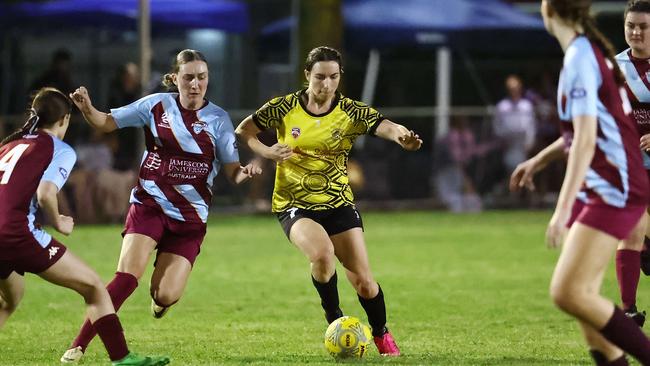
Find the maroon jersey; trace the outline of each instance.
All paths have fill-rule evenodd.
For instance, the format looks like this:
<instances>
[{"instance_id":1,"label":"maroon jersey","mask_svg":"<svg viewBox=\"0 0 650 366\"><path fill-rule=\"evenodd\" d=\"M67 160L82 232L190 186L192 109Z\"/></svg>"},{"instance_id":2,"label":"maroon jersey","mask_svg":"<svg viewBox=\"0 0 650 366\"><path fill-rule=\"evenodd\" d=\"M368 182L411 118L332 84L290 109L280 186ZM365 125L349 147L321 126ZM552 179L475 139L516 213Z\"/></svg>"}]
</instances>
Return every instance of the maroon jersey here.
<instances>
[{"instance_id":1,"label":"maroon jersey","mask_svg":"<svg viewBox=\"0 0 650 366\"><path fill-rule=\"evenodd\" d=\"M37 228L34 222L34 216L37 209L37 203L35 195L40 182L46 180L55 184L59 189L63 186L76 159L75 153L67 144L55 137L43 132L37 132L33 134L24 136L0 147L0 239L4 239L31 232L39 243L45 247L49 242L51 238L47 233ZM0 246L4 245L0 241Z\"/></svg>"}]
</instances>

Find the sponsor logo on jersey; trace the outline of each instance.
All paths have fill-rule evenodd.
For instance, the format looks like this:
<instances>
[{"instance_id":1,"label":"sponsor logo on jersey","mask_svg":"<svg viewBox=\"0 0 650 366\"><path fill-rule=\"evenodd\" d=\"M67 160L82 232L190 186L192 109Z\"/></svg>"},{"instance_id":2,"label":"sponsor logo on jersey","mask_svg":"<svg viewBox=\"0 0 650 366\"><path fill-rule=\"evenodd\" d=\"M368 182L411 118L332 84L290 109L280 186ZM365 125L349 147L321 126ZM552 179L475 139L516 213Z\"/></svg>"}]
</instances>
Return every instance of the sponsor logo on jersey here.
<instances>
[{"instance_id":1,"label":"sponsor logo on jersey","mask_svg":"<svg viewBox=\"0 0 650 366\"><path fill-rule=\"evenodd\" d=\"M161 161L160 157L157 153L153 152L154 153L149 153L143 167L149 170L156 170L160 167L161 163Z\"/></svg>"},{"instance_id":2,"label":"sponsor logo on jersey","mask_svg":"<svg viewBox=\"0 0 650 366\"><path fill-rule=\"evenodd\" d=\"M291 134L294 139L297 139L301 134L301 129L297 127L293 127L291 131Z\"/></svg>"},{"instance_id":3,"label":"sponsor logo on jersey","mask_svg":"<svg viewBox=\"0 0 650 366\"><path fill-rule=\"evenodd\" d=\"M195 134L199 134L201 132L207 127L207 123L202 121L197 121L192 124L192 129Z\"/></svg>"},{"instance_id":4,"label":"sponsor logo on jersey","mask_svg":"<svg viewBox=\"0 0 650 366\"><path fill-rule=\"evenodd\" d=\"M167 113L168 112L164 112L161 117L161 121L158 124L159 127L164 128L171 129L171 122Z\"/></svg>"},{"instance_id":5,"label":"sponsor logo on jersey","mask_svg":"<svg viewBox=\"0 0 650 366\"><path fill-rule=\"evenodd\" d=\"M63 179L67 179L68 177L68 172L65 168L61 167L59 167L59 172L63 178Z\"/></svg>"},{"instance_id":6,"label":"sponsor logo on jersey","mask_svg":"<svg viewBox=\"0 0 650 366\"><path fill-rule=\"evenodd\" d=\"M189 179L204 178L209 174L210 166L207 162L188 160L181 158L170 158L167 168L166 176L177 179Z\"/></svg>"},{"instance_id":7,"label":"sponsor logo on jersey","mask_svg":"<svg viewBox=\"0 0 650 366\"><path fill-rule=\"evenodd\" d=\"M60 248L58 247L50 247L48 251L49 253L49 259L52 259L58 252Z\"/></svg>"},{"instance_id":8,"label":"sponsor logo on jersey","mask_svg":"<svg viewBox=\"0 0 650 366\"><path fill-rule=\"evenodd\" d=\"M575 88L571 90L570 93L571 98L577 99L585 97L587 95L587 91L583 88Z\"/></svg>"}]
</instances>

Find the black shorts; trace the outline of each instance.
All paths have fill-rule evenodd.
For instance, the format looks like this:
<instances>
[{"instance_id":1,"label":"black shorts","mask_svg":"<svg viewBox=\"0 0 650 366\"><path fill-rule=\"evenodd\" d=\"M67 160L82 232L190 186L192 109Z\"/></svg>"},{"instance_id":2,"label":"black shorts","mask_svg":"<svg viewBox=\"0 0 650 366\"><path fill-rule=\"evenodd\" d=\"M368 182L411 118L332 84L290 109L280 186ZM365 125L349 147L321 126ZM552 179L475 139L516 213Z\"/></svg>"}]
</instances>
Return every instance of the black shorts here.
<instances>
[{"instance_id":1,"label":"black shorts","mask_svg":"<svg viewBox=\"0 0 650 366\"><path fill-rule=\"evenodd\" d=\"M308 218L321 225L330 236L341 233L353 228L360 227L363 231L363 223L360 215L355 206L343 206L331 209L319 210L311 210L299 208L291 208L285 211L276 213L279 221L288 239L291 228L296 221L302 218Z\"/></svg>"}]
</instances>

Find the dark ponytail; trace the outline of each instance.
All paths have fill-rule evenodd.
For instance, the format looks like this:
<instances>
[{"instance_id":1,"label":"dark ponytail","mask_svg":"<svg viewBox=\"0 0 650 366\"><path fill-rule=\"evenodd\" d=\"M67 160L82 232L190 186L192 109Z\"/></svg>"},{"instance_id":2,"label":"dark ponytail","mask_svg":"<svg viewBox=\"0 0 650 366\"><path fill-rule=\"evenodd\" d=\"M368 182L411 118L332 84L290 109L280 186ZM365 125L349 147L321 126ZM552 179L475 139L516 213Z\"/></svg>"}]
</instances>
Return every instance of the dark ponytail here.
<instances>
[{"instance_id":1,"label":"dark ponytail","mask_svg":"<svg viewBox=\"0 0 650 366\"><path fill-rule=\"evenodd\" d=\"M68 97L57 89L49 87L46 87L39 90L35 95L28 111L28 118L22 127L4 139L0 143L1 146L18 139L25 135L32 134L37 128L48 127L52 125L66 116L71 113L72 103Z\"/></svg>"},{"instance_id":2,"label":"dark ponytail","mask_svg":"<svg viewBox=\"0 0 650 366\"><path fill-rule=\"evenodd\" d=\"M613 71L615 80L618 85L623 85L625 82L625 78L616 61L614 48L609 40L597 29L594 18L589 13L591 4L591 0L548 0L548 3L561 18L571 23L581 25L584 29L586 37L597 45L611 64Z\"/></svg>"}]
</instances>

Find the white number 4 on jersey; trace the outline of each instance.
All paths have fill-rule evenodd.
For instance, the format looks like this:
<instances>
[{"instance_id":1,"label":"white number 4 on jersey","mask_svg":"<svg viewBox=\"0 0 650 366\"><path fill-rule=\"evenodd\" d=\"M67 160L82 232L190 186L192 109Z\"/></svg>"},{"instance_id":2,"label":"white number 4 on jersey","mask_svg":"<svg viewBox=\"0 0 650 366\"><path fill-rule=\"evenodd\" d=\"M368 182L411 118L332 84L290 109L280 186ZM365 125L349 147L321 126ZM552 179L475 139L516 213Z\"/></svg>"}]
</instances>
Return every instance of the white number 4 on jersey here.
<instances>
[{"instance_id":1,"label":"white number 4 on jersey","mask_svg":"<svg viewBox=\"0 0 650 366\"><path fill-rule=\"evenodd\" d=\"M0 184L7 184L14 169L19 159L25 151L29 146L29 144L18 144L13 148L4 156L0 160L0 173L3 173L0 180Z\"/></svg>"}]
</instances>

